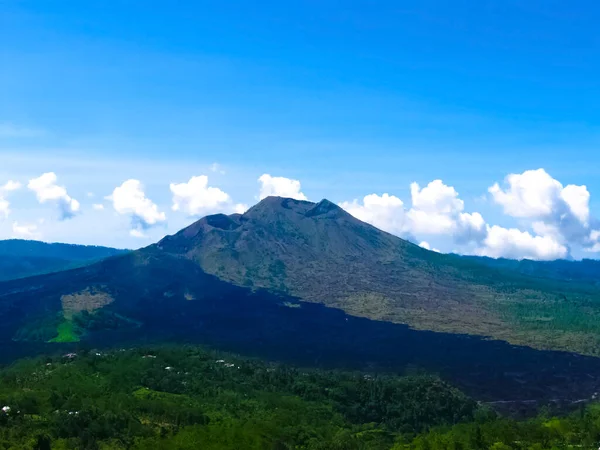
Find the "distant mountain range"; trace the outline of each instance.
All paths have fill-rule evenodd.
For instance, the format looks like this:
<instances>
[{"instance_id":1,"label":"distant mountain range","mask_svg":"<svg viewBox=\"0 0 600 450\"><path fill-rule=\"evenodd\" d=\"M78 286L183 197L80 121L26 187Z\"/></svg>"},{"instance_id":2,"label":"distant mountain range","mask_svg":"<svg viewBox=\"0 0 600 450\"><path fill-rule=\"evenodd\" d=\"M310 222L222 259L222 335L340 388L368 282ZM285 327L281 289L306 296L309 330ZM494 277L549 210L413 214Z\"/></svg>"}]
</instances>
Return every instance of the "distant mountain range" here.
<instances>
[{"instance_id":1,"label":"distant mountain range","mask_svg":"<svg viewBox=\"0 0 600 450\"><path fill-rule=\"evenodd\" d=\"M0 281L4 281L19 278L70 269L101 260L107 257L124 253L129 251L97 246L89 246L53 243L47 243L29 240L10 239L12 240L0 240Z\"/></svg>"},{"instance_id":2,"label":"distant mountain range","mask_svg":"<svg viewBox=\"0 0 600 450\"><path fill-rule=\"evenodd\" d=\"M317 203L269 196L243 214L208 216L146 248L128 253L103 248L44 247L45 257L62 259L70 264L86 263L99 256L109 258L80 268L0 284L0 339L24 342L70 342L97 338L118 340L117 335L144 335L150 338L165 333L202 334L220 320L225 328L239 327L246 318L235 309L228 317L217 315L231 306L275 308L289 318L310 302L341 310L351 316L392 323L406 324L415 329L489 337L541 349L569 350L587 354L600 354L600 289L596 286L598 263L592 261L543 263L485 259L435 253L361 222L327 199ZM21 255L40 256L33 244L31 253L22 250ZM49 263L42 271L51 271Z\"/></svg>"},{"instance_id":3,"label":"distant mountain range","mask_svg":"<svg viewBox=\"0 0 600 450\"><path fill-rule=\"evenodd\" d=\"M494 258L474 256L461 256L466 259L470 259L493 268L498 268L513 271L533 277L569 281L580 283L587 283L600 286L600 260L583 259L579 261L565 260L543 261L521 260L514 260L502 258L494 259Z\"/></svg>"}]
</instances>

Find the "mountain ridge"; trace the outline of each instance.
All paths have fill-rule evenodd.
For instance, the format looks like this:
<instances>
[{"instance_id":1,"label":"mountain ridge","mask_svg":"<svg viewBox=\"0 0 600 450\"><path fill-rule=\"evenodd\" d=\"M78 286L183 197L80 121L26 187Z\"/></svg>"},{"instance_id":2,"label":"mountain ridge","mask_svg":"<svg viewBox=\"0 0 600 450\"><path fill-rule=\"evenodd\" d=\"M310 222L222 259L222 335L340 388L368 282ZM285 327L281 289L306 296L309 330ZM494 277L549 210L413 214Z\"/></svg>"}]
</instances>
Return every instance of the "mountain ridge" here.
<instances>
[{"instance_id":1,"label":"mountain ridge","mask_svg":"<svg viewBox=\"0 0 600 450\"><path fill-rule=\"evenodd\" d=\"M99 246L90 246L56 243L48 243L34 240L14 239L0 240L0 281L4 281L17 278L23 278L41 274L65 270L94 262L104 258L128 252L128 250Z\"/></svg>"}]
</instances>

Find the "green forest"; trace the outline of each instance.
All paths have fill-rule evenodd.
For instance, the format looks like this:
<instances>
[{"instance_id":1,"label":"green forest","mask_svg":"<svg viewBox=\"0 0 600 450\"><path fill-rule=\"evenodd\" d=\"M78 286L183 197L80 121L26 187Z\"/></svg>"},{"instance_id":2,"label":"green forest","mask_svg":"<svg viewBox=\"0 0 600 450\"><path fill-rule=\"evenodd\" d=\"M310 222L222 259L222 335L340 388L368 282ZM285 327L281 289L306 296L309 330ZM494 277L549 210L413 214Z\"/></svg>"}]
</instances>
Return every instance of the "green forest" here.
<instances>
[{"instance_id":1,"label":"green forest","mask_svg":"<svg viewBox=\"0 0 600 450\"><path fill-rule=\"evenodd\" d=\"M600 408L592 405L569 416L559 418L542 415L534 419L519 421L501 417L435 376L419 373L398 375L304 369L239 357L193 346L162 346L106 351L86 350L59 356L22 360L0 371L0 449L359 449L538 449L597 448L600 437Z\"/></svg>"}]
</instances>

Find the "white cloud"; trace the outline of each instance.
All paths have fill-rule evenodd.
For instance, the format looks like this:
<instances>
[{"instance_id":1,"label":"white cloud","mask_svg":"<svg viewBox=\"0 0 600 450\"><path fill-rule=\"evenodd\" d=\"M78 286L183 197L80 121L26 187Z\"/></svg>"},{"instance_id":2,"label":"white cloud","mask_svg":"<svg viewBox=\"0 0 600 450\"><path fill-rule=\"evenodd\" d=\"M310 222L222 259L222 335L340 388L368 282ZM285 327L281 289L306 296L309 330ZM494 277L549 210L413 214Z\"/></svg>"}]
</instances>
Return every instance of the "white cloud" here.
<instances>
[{"instance_id":1,"label":"white cloud","mask_svg":"<svg viewBox=\"0 0 600 450\"><path fill-rule=\"evenodd\" d=\"M299 200L307 200L307 197L301 191L301 186L300 181L283 177L274 177L268 174L263 174L258 180L261 185L259 195L259 199L261 200L269 196L276 196L289 198L293 198Z\"/></svg>"},{"instance_id":2,"label":"white cloud","mask_svg":"<svg viewBox=\"0 0 600 450\"><path fill-rule=\"evenodd\" d=\"M187 183L170 183L170 189L173 195L173 203L172 207L173 211L181 211L191 216L197 216L215 212L231 212L236 211L240 208L245 208L245 205L234 205L230 196L226 193L218 188L208 186L208 177L204 175L192 177Z\"/></svg>"},{"instance_id":3,"label":"white cloud","mask_svg":"<svg viewBox=\"0 0 600 450\"><path fill-rule=\"evenodd\" d=\"M587 252L593 253L597 253L600 252L600 242L596 242L590 247L582 249Z\"/></svg>"},{"instance_id":4,"label":"white cloud","mask_svg":"<svg viewBox=\"0 0 600 450\"><path fill-rule=\"evenodd\" d=\"M412 204L413 209L431 213L452 215L464 209L464 202L458 198L458 193L453 187L445 185L440 179L432 181L426 186L421 189L418 183L414 182L410 185Z\"/></svg>"},{"instance_id":5,"label":"white cloud","mask_svg":"<svg viewBox=\"0 0 600 450\"><path fill-rule=\"evenodd\" d=\"M36 194L37 200L41 203L51 202L56 204L59 208L61 221L72 217L79 211L80 205L78 201L69 196L65 188L56 184L57 180L56 174L52 172L42 174L40 177L29 180L28 188Z\"/></svg>"},{"instance_id":6,"label":"white cloud","mask_svg":"<svg viewBox=\"0 0 600 450\"><path fill-rule=\"evenodd\" d=\"M582 185L581 186L573 185L568 185L561 191L561 197L569 207L571 212L584 226L588 226L590 214L589 206L590 194L586 186Z\"/></svg>"},{"instance_id":7,"label":"white cloud","mask_svg":"<svg viewBox=\"0 0 600 450\"><path fill-rule=\"evenodd\" d=\"M564 258L568 255L568 248L549 236L533 236L528 232L513 228L508 229L495 225L487 228L487 235L484 241L484 245L476 251L476 255L487 256L496 258L501 257L517 259L550 260Z\"/></svg>"},{"instance_id":8,"label":"white cloud","mask_svg":"<svg viewBox=\"0 0 600 450\"><path fill-rule=\"evenodd\" d=\"M236 204L234 207L234 213L240 214L244 214L249 208L250 207L246 204Z\"/></svg>"},{"instance_id":9,"label":"white cloud","mask_svg":"<svg viewBox=\"0 0 600 450\"><path fill-rule=\"evenodd\" d=\"M591 244L583 249L585 252L596 253L600 252L600 230L596 229L595 229L590 232L589 240Z\"/></svg>"},{"instance_id":10,"label":"white cloud","mask_svg":"<svg viewBox=\"0 0 600 450\"><path fill-rule=\"evenodd\" d=\"M95 210L99 211L104 210L104 205L102 204L94 204L93 203L92 208Z\"/></svg>"},{"instance_id":11,"label":"white cloud","mask_svg":"<svg viewBox=\"0 0 600 450\"><path fill-rule=\"evenodd\" d=\"M12 227L13 237L23 239L41 239L41 233L38 232L37 225L33 224L20 224L17 222L13 222Z\"/></svg>"},{"instance_id":12,"label":"white cloud","mask_svg":"<svg viewBox=\"0 0 600 450\"><path fill-rule=\"evenodd\" d=\"M20 182L12 181L14 180L9 180L9 181L5 183L1 188L0 186L0 192L10 192L15 191L21 188L22 186Z\"/></svg>"},{"instance_id":13,"label":"white cloud","mask_svg":"<svg viewBox=\"0 0 600 450\"><path fill-rule=\"evenodd\" d=\"M138 180L134 179L129 179L114 189L113 193L105 199L112 201L113 207L118 214L131 216L133 231L141 232L142 230L167 220L164 212L160 212L156 204L146 197L142 183Z\"/></svg>"},{"instance_id":14,"label":"white cloud","mask_svg":"<svg viewBox=\"0 0 600 450\"><path fill-rule=\"evenodd\" d=\"M442 180L437 179L422 188L416 183L410 184L412 207L407 213L411 221L411 231L415 234L427 234L432 235L447 234L452 236L457 243L480 242L486 235L484 218L478 213L464 213L464 204L454 187L445 185Z\"/></svg>"},{"instance_id":15,"label":"white cloud","mask_svg":"<svg viewBox=\"0 0 600 450\"><path fill-rule=\"evenodd\" d=\"M10 214L10 203L2 197L0 195L0 218L5 218L9 216Z\"/></svg>"},{"instance_id":16,"label":"white cloud","mask_svg":"<svg viewBox=\"0 0 600 450\"><path fill-rule=\"evenodd\" d=\"M460 213L455 221L454 240L459 244L464 244L472 242L479 243L483 241L487 234L486 222L480 213L476 212L472 213Z\"/></svg>"},{"instance_id":17,"label":"white cloud","mask_svg":"<svg viewBox=\"0 0 600 450\"><path fill-rule=\"evenodd\" d=\"M420 239L420 246L435 251L424 237L429 236L447 236L467 252L494 257L545 259L561 258L567 256L568 248L554 237L545 233L538 237L514 228L508 229L497 226L489 226L479 212L464 212L464 202L460 199L457 191L453 187L445 185L441 180L435 180L422 188L416 183L411 183L411 197L412 207L407 209L400 198L387 194L380 196L373 194L364 197L363 201L343 202L340 206L359 219L372 224L384 230L402 237L415 236ZM579 199L584 197L579 189L573 197ZM583 202L572 202L579 205L579 212ZM544 231L549 231L547 226Z\"/></svg>"},{"instance_id":18,"label":"white cloud","mask_svg":"<svg viewBox=\"0 0 600 450\"><path fill-rule=\"evenodd\" d=\"M455 227L455 218L450 215L431 211L424 211L412 208L406 212L406 214L410 221L410 229L417 234L435 235L446 234L451 234Z\"/></svg>"},{"instance_id":19,"label":"white cloud","mask_svg":"<svg viewBox=\"0 0 600 450\"><path fill-rule=\"evenodd\" d=\"M478 213L463 213L464 204L453 187L445 185L441 180L435 180L422 188L416 183L411 184L411 199L412 205L411 209L406 209L402 200L395 196L387 194L382 195L372 194L365 196L362 201L342 202L340 206L359 219L372 224L381 229L402 237L438 235L450 235L457 243L480 242L485 236L486 232L484 218Z\"/></svg>"},{"instance_id":20,"label":"white cloud","mask_svg":"<svg viewBox=\"0 0 600 450\"><path fill-rule=\"evenodd\" d=\"M5 218L9 216L11 211L10 210L10 205L9 201L5 199L5 195L10 193L21 188L21 183L10 180L0 187L0 218Z\"/></svg>"},{"instance_id":21,"label":"white cloud","mask_svg":"<svg viewBox=\"0 0 600 450\"><path fill-rule=\"evenodd\" d=\"M440 250L436 248L432 248L428 242L427 241L423 241L418 245L421 247L425 249L439 253L440 253Z\"/></svg>"},{"instance_id":22,"label":"white cloud","mask_svg":"<svg viewBox=\"0 0 600 450\"><path fill-rule=\"evenodd\" d=\"M365 196L361 203L356 199L351 202L343 202L338 205L358 219L371 224L378 228L393 234L404 236L409 231L403 202L398 197L385 193L382 195L372 194Z\"/></svg>"},{"instance_id":23,"label":"white cloud","mask_svg":"<svg viewBox=\"0 0 600 450\"><path fill-rule=\"evenodd\" d=\"M488 189L495 202L503 206L505 213L513 217L528 218L536 218L550 216L556 208L557 201L561 199L562 185L546 173L544 169L526 171L521 174L510 174L504 179L507 186L506 190L502 190L497 182Z\"/></svg>"},{"instance_id":24,"label":"white cloud","mask_svg":"<svg viewBox=\"0 0 600 450\"><path fill-rule=\"evenodd\" d=\"M135 238L146 239L149 237L142 231L138 229L131 229L129 233L130 236Z\"/></svg>"},{"instance_id":25,"label":"white cloud","mask_svg":"<svg viewBox=\"0 0 600 450\"><path fill-rule=\"evenodd\" d=\"M590 235L590 214L589 205L590 195L586 186L568 185L564 187L560 182L549 175L545 170L540 168L536 170L529 170L519 174L511 174L506 177L504 190L497 182L488 189L495 202L503 207L505 214L517 218L529 221L529 225L536 233L551 237L566 245L578 244L584 247L590 247L595 245Z\"/></svg>"}]
</instances>

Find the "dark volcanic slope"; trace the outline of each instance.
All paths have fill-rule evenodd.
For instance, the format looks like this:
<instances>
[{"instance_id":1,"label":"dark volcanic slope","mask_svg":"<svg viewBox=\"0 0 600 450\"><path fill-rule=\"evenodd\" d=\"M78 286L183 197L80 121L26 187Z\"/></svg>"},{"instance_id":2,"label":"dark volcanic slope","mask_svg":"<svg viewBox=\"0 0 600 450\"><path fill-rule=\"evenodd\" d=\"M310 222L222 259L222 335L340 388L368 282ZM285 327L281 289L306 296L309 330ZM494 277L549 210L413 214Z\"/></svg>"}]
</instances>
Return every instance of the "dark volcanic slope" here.
<instances>
[{"instance_id":1,"label":"dark volcanic slope","mask_svg":"<svg viewBox=\"0 0 600 450\"><path fill-rule=\"evenodd\" d=\"M528 302L545 301L561 294L520 275L500 272L457 257L434 254L354 219L332 203L324 201L317 204L270 197L242 215L208 217L150 247L74 270L0 283L0 356L5 362L24 354L86 346L128 345L168 340L209 344L224 349L306 365L360 368L370 370L403 370L411 366L439 372L481 400L577 400L590 397L599 387L600 359L557 352L546 352L471 336L415 330L391 321L405 321L418 326L505 336L513 340L539 338L540 334L525 334L496 309L497 302L522 302L526 292ZM70 341L79 338L81 342L48 344L49 340Z\"/></svg>"},{"instance_id":2,"label":"dark volcanic slope","mask_svg":"<svg viewBox=\"0 0 600 450\"><path fill-rule=\"evenodd\" d=\"M572 401L590 397L599 387L600 359L559 352L548 352L470 336L414 330L404 325L350 316L340 310L313 303L301 302L291 296L277 296L264 291L235 286L205 273L194 263L184 258L168 256L152 247L132 254L108 259L90 267L29 279L26 285L21 280L0 284L0 358L5 362L27 353L85 347L126 346L165 340L205 344L232 351L309 366L357 368L365 370L403 370L416 367L436 371L479 399L490 401L536 400L542 402L552 400ZM69 300L75 294L80 304L91 308L105 305L94 313L109 319L87 329L80 343L50 345L42 343L56 334L57 320L73 307ZM16 335L32 339L11 341ZM41 338L37 345L33 338Z\"/></svg>"}]
</instances>

